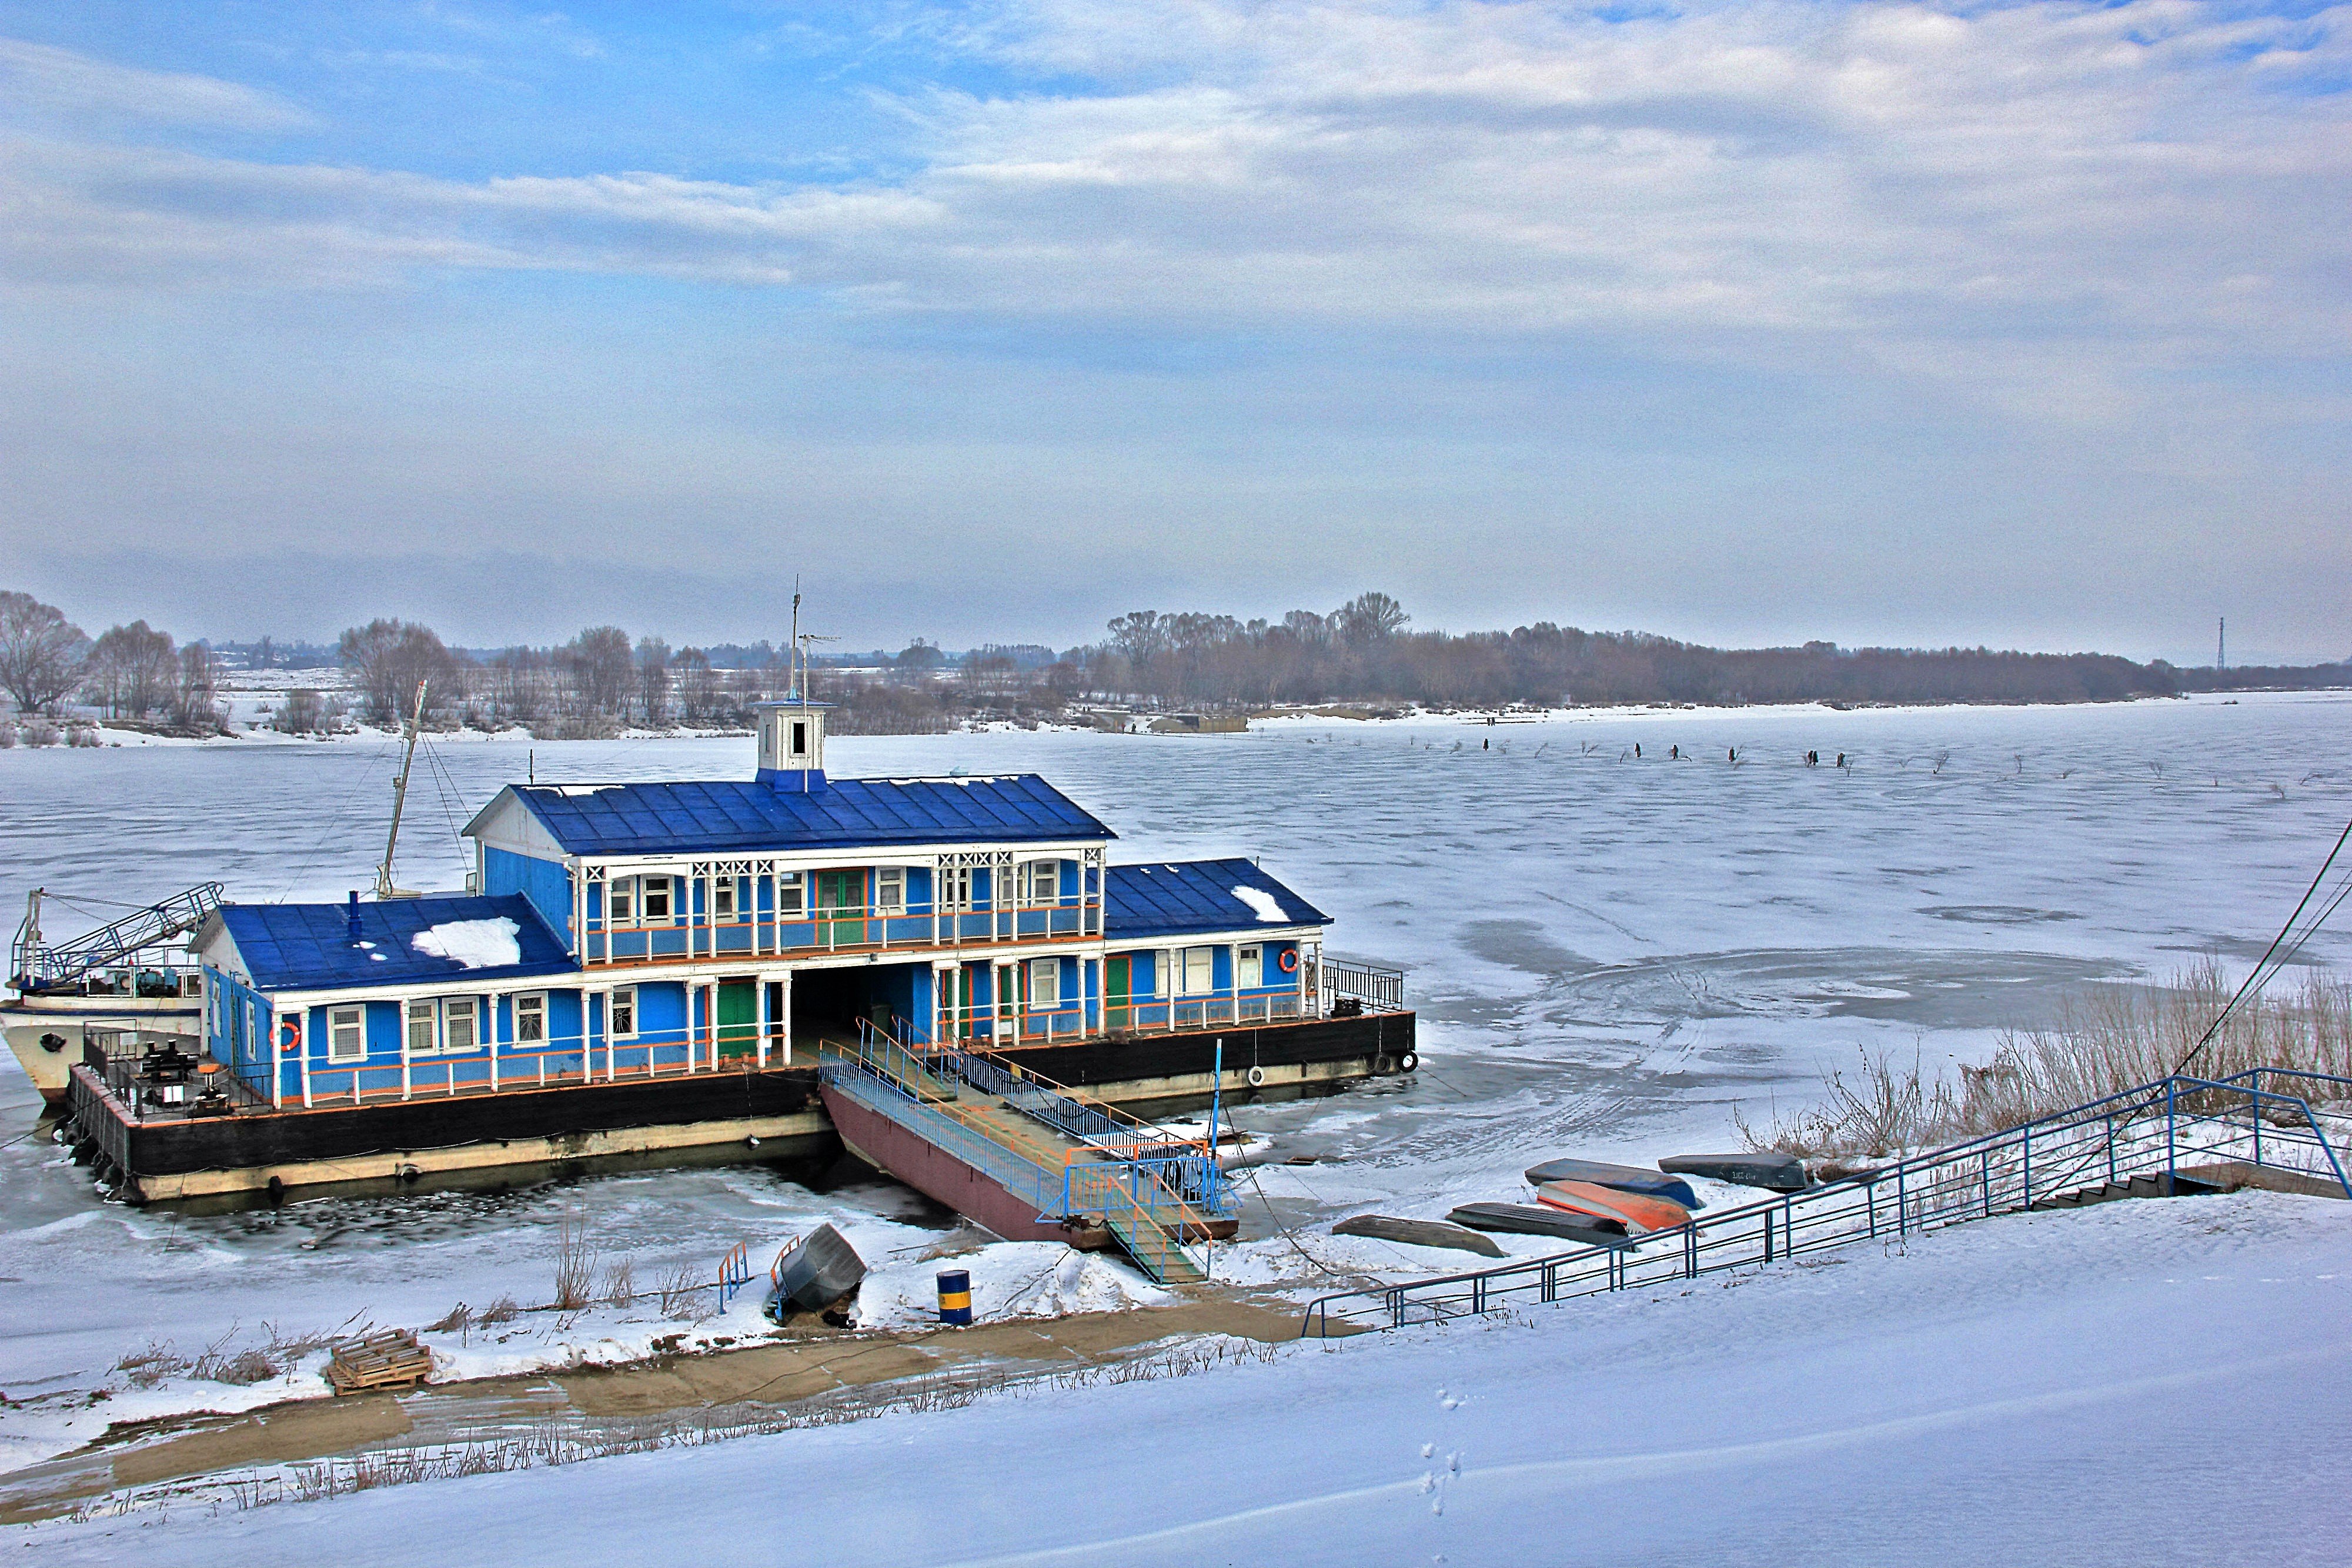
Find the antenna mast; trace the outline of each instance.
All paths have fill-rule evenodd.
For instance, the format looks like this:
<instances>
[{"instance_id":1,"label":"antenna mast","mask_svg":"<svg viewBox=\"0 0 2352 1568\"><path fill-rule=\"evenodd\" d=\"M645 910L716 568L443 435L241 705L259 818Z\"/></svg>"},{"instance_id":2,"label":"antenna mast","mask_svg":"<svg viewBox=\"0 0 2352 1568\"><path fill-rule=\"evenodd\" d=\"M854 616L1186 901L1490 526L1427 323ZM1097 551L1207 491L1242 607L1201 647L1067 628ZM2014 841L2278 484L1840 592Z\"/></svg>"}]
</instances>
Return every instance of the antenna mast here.
<instances>
[{"instance_id":1,"label":"antenna mast","mask_svg":"<svg viewBox=\"0 0 2352 1568\"><path fill-rule=\"evenodd\" d=\"M2216 670L2226 670L2226 617L2220 619L2217 635L2217 651Z\"/></svg>"},{"instance_id":2,"label":"antenna mast","mask_svg":"<svg viewBox=\"0 0 2352 1568\"><path fill-rule=\"evenodd\" d=\"M421 728L421 720L429 683L428 679L419 681L401 770L395 781L394 805L384 858L378 871L376 894L380 900L405 895L393 882L393 862L414 758Z\"/></svg>"}]
</instances>

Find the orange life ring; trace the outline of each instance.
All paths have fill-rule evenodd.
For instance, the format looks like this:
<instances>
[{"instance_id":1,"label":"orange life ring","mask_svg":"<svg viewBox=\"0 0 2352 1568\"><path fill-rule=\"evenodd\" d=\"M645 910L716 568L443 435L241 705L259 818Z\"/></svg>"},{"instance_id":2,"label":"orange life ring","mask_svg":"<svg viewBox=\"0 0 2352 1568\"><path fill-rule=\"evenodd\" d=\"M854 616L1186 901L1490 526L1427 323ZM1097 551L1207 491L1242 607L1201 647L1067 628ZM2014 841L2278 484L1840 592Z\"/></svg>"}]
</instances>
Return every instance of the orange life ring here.
<instances>
[{"instance_id":1,"label":"orange life ring","mask_svg":"<svg viewBox=\"0 0 2352 1568\"><path fill-rule=\"evenodd\" d=\"M286 1049L299 1049L302 1039L302 1020L299 1015L282 1019L283 1044Z\"/></svg>"},{"instance_id":2,"label":"orange life ring","mask_svg":"<svg viewBox=\"0 0 2352 1568\"><path fill-rule=\"evenodd\" d=\"M1297 947L1284 948L1277 961L1279 969L1286 974L1296 973L1299 967L1299 956Z\"/></svg>"}]
</instances>

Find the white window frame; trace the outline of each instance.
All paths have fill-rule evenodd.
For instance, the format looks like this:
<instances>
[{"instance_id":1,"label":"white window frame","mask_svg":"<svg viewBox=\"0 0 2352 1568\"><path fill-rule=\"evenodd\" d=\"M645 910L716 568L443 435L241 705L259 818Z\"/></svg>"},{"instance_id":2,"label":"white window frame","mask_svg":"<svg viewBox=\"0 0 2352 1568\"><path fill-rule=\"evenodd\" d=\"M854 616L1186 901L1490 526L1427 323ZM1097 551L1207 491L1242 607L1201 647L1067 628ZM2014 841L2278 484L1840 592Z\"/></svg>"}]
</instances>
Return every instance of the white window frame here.
<instances>
[{"instance_id":1,"label":"white window frame","mask_svg":"<svg viewBox=\"0 0 2352 1568\"><path fill-rule=\"evenodd\" d=\"M874 874L875 911L877 915L903 915L907 907L906 893L907 874L905 867L876 867Z\"/></svg>"},{"instance_id":2,"label":"white window frame","mask_svg":"<svg viewBox=\"0 0 2352 1568\"><path fill-rule=\"evenodd\" d=\"M656 873L635 879L637 883L638 925L648 927L676 925L678 922L678 884L682 878ZM654 883L661 883L660 896L666 912L657 915L653 911Z\"/></svg>"},{"instance_id":3,"label":"white window frame","mask_svg":"<svg viewBox=\"0 0 2352 1568\"><path fill-rule=\"evenodd\" d=\"M637 987L616 987L607 997L606 1026L608 1038L614 1040L635 1039L638 1033ZM616 1026L625 1015L628 1027L625 1029Z\"/></svg>"},{"instance_id":4,"label":"white window frame","mask_svg":"<svg viewBox=\"0 0 2352 1568\"><path fill-rule=\"evenodd\" d=\"M1053 956L1033 958L1029 961L1028 988L1029 1007L1033 1010L1058 1010L1063 1004L1060 993L1060 958ZM1051 995L1041 995L1040 977L1046 977Z\"/></svg>"},{"instance_id":5,"label":"white window frame","mask_svg":"<svg viewBox=\"0 0 2352 1568\"><path fill-rule=\"evenodd\" d=\"M1264 984L1264 949L1262 945L1253 944L1237 946L1235 951L1234 970L1234 983L1236 990L1263 988Z\"/></svg>"},{"instance_id":6,"label":"white window frame","mask_svg":"<svg viewBox=\"0 0 2352 1568\"><path fill-rule=\"evenodd\" d=\"M441 1005L441 1051L446 1055L469 1054L483 1048L485 1033L484 1028L487 998L478 997L456 997L443 998ZM453 1019L456 1016L466 1019L471 1038L469 1043L460 1046L454 1041Z\"/></svg>"},{"instance_id":7,"label":"white window frame","mask_svg":"<svg viewBox=\"0 0 2352 1568\"><path fill-rule=\"evenodd\" d=\"M548 997L546 993L521 993L513 998L513 1041L518 1047L530 1045L544 1047L548 1040ZM536 1034L526 1033L526 1019L535 1021L537 1029Z\"/></svg>"},{"instance_id":8,"label":"white window frame","mask_svg":"<svg viewBox=\"0 0 2352 1568\"><path fill-rule=\"evenodd\" d=\"M606 884L604 923L608 929L636 925L635 885L633 878L621 877L610 879Z\"/></svg>"},{"instance_id":9,"label":"white window frame","mask_svg":"<svg viewBox=\"0 0 2352 1568\"><path fill-rule=\"evenodd\" d=\"M364 1061L368 1053L366 1033L366 1009L364 1004L344 1007L331 1007L327 1011L327 1061L331 1063L355 1062ZM352 1030L355 1049L346 1051L343 1041L344 1030Z\"/></svg>"},{"instance_id":10,"label":"white window frame","mask_svg":"<svg viewBox=\"0 0 2352 1568\"><path fill-rule=\"evenodd\" d=\"M971 913L975 908L974 869L967 866L938 867L934 880L934 895L936 906L941 913L951 914Z\"/></svg>"},{"instance_id":11,"label":"white window frame","mask_svg":"<svg viewBox=\"0 0 2352 1568\"><path fill-rule=\"evenodd\" d=\"M416 998L404 1002L402 1022L404 1048L411 1058L438 1054L440 1038L438 1004L431 998ZM426 1042L421 1046L417 1043L417 1031L421 1024Z\"/></svg>"},{"instance_id":12,"label":"white window frame","mask_svg":"<svg viewBox=\"0 0 2352 1568\"><path fill-rule=\"evenodd\" d=\"M739 879L731 874L713 877L710 883L711 896L710 918L715 923L721 921L733 923L740 918L740 898Z\"/></svg>"},{"instance_id":13,"label":"white window frame","mask_svg":"<svg viewBox=\"0 0 2352 1568\"><path fill-rule=\"evenodd\" d=\"M777 880L777 912L780 916L798 916L805 914L807 905L805 879L803 873L795 871L779 873Z\"/></svg>"},{"instance_id":14,"label":"white window frame","mask_svg":"<svg viewBox=\"0 0 2352 1568\"><path fill-rule=\"evenodd\" d=\"M1213 972L1214 946L1198 946L1180 949L1182 973L1181 996L1189 997L1211 996L1215 993ZM1196 988L1192 979L1193 963L1196 954L1201 960L1204 975L1202 983Z\"/></svg>"},{"instance_id":15,"label":"white window frame","mask_svg":"<svg viewBox=\"0 0 2352 1568\"><path fill-rule=\"evenodd\" d=\"M1028 908L1058 906L1060 899L1060 872L1062 863L1059 859L1024 861L1019 866L1018 894L1020 905Z\"/></svg>"}]
</instances>

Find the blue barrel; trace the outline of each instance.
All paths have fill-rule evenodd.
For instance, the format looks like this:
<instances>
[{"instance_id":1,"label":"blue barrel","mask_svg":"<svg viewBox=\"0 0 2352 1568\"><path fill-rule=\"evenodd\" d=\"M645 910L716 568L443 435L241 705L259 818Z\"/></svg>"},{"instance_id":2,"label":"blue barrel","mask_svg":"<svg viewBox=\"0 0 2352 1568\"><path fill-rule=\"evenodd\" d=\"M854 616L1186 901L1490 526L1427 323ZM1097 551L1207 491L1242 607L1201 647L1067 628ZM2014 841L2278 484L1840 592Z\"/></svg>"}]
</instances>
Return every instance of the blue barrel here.
<instances>
[{"instance_id":1,"label":"blue barrel","mask_svg":"<svg viewBox=\"0 0 2352 1568\"><path fill-rule=\"evenodd\" d=\"M937 1273L940 1322L949 1325L970 1325L972 1322L969 1271L962 1270L943 1270Z\"/></svg>"}]
</instances>

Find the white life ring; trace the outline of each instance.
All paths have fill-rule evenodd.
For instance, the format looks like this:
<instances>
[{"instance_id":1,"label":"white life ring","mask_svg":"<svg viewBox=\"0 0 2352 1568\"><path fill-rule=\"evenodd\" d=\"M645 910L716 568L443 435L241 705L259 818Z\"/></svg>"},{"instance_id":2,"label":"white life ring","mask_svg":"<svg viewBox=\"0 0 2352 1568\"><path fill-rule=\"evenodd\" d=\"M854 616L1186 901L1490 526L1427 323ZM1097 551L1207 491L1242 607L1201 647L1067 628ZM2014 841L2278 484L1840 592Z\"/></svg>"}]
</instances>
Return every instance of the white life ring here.
<instances>
[{"instance_id":1,"label":"white life ring","mask_svg":"<svg viewBox=\"0 0 2352 1568\"><path fill-rule=\"evenodd\" d=\"M1406 1051L1399 1060L1399 1067L1402 1071L1410 1072L1416 1071L1418 1064L1417 1053L1412 1051Z\"/></svg>"},{"instance_id":2,"label":"white life ring","mask_svg":"<svg viewBox=\"0 0 2352 1568\"><path fill-rule=\"evenodd\" d=\"M1267 1079L1263 1066L1254 1065L1247 1070L1245 1076L1250 1086L1254 1088L1262 1087Z\"/></svg>"}]
</instances>

